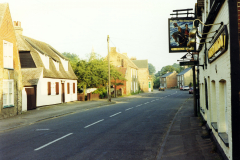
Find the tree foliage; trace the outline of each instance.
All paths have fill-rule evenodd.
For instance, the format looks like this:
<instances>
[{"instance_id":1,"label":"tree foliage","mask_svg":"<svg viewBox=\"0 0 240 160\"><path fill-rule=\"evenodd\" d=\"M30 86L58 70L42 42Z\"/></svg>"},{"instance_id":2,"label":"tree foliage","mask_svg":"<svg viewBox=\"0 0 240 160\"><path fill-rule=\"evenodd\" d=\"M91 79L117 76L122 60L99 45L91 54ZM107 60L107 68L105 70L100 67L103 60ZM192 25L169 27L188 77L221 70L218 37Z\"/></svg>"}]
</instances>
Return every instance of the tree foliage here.
<instances>
[{"instance_id":1,"label":"tree foliage","mask_svg":"<svg viewBox=\"0 0 240 160\"><path fill-rule=\"evenodd\" d=\"M64 51L63 55L68 58L75 74L78 78L78 89L83 88L90 88L104 86L108 83L108 62L103 60L104 59L99 57L101 56L99 56L89 59L89 61L79 59L78 55L65 52ZM126 80L120 71L115 67L111 65L110 68L110 75L111 79L116 81L117 79L121 81L122 80ZM113 85L118 85L123 84L118 82L119 83L117 83Z\"/></svg>"},{"instance_id":2,"label":"tree foliage","mask_svg":"<svg viewBox=\"0 0 240 160\"><path fill-rule=\"evenodd\" d=\"M150 63L148 63L149 74L152 75L156 72L156 70L154 66Z\"/></svg>"}]
</instances>

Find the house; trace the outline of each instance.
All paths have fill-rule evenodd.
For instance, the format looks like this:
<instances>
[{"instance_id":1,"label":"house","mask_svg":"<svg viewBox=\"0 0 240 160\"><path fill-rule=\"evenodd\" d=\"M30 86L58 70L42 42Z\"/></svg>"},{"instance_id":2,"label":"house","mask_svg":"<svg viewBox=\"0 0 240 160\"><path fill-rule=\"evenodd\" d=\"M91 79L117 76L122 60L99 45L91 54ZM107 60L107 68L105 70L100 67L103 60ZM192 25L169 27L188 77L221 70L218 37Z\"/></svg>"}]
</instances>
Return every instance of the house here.
<instances>
[{"instance_id":1,"label":"house","mask_svg":"<svg viewBox=\"0 0 240 160\"><path fill-rule=\"evenodd\" d=\"M0 42L1 40L0 47L0 83L0 119L5 118L16 115L21 114L22 108L22 93L21 95L22 87L22 80L21 69L17 44L15 33L10 12L8 3L1 3L0 6Z\"/></svg>"},{"instance_id":2,"label":"house","mask_svg":"<svg viewBox=\"0 0 240 160\"><path fill-rule=\"evenodd\" d=\"M183 70L183 71L178 74L177 75L177 85L179 89L181 86L189 86L191 83L193 86L193 75L192 68L190 67Z\"/></svg>"},{"instance_id":3,"label":"house","mask_svg":"<svg viewBox=\"0 0 240 160\"><path fill-rule=\"evenodd\" d=\"M23 29L21 27L21 23L18 21L14 22L14 26L16 34L19 53L21 65L21 69L23 86L22 97L23 111L34 109L37 107L67 102L73 101L77 101L77 78L72 69L68 59L47 43L36 40L23 35L22 34Z\"/></svg>"},{"instance_id":4,"label":"house","mask_svg":"<svg viewBox=\"0 0 240 160\"><path fill-rule=\"evenodd\" d=\"M136 60L136 58L134 57L130 59L132 60L132 61L138 68L138 77L140 89L145 92L151 92L153 89L153 80L151 75L149 75L148 62L148 60Z\"/></svg>"},{"instance_id":5,"label":"house","mask_svg":"<svg viewBox=\"0 0 240 160\"><path fill-rule=\"evenodd\" d=\"M110 63L114 66L118 68L124 68L126 68L122 70L125 70L126 70L125 74L126 84L125 83L123 87L122 85L122 89L125 90L126 88L126 94L128 94L133 93L138 91L139 90L138 75L138 67L128 58L127 53L119 53L116 51L116 47L110 47L110 53L109 51L110 59ZM106 60L108 59L108 55L105 59ZM124 94L125 92L125 91L123 92Z\"/></svg>"},{"instance_id":6,"label":"house","mask_svg":"<svg viewBox=\"0 0 240 160\"><path fill-rule=\"evenodd\" d=\"M171 72L169 72L161 76L160 77L160 86L162 86L166 88L170 88L178 86L177 85L177 72L175 71Z\"/></svg>"},{"instance_id":7,"label":"house","mask_svg":"<svg viewBox=\"0 0 240 160\"><path fill-rule=\"evenodd\" d=\"M240 118L240 98L239 96L240 90L239 84L240 74L239 45L240 25L239 27L240 19L240 10L239 6L240 0L234 0L228 1L220 0L216 1L198 0L197 2L195 11L198 19L200 19L204 25L199 23L198 30L204 34L202 39L198 41L199 45L198 49L199 55L199 64L202 65L198 67L199 72L200 108L200 114L206 123L206 127L220 152L224 159L234 160L236 159L240 159L240 124L239 126ZM204 39L207 37L213 37L210 41ZM214 25L207 25L209 24L216 24Z\"/></svg>"}]
</instances>

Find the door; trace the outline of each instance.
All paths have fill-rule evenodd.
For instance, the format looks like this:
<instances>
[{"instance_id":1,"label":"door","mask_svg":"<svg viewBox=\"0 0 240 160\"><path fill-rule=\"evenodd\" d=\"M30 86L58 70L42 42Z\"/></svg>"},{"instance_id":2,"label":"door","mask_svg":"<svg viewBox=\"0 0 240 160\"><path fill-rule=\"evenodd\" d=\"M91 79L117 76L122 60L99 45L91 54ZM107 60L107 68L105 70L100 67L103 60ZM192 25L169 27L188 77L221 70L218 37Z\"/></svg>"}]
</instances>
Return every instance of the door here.
<instances>
[{"instance_id":1,"label":"door","mask_svg":"<svg viewBox=\"0 0 240 160\"><path fill-rule=\"evenodd\" d=\"M28 87L30 88L25 88L25 89L27 96L27 110L37 109L36 108L36 96L35 92L36 94L35 89L34 87Z\"/></svg>"},{"instance_id":2,"label":"door","mask_svg":"<svg viewBox=\"0 0 240 160\"><path fill-rule=\"evenodd\" d=\"M62 97L61 95L62 99L62 103L65 103L65 96L64 83L60 83L62 84L61 87L62 85L61 89L61 93Z\"/></svg>"}]
</instances>

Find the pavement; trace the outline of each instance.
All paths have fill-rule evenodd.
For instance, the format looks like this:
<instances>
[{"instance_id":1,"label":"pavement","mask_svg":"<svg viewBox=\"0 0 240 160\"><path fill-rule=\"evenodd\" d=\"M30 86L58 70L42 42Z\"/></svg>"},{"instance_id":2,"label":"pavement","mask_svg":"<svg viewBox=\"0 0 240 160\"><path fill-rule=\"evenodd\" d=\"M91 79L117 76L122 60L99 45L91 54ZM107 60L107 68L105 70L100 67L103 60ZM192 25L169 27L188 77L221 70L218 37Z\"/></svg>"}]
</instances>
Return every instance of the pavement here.
<instances>
[{"instance_id":1,"label":"pavement","mask_svg":"<svg viewBox=\"0 0 240 160\"><path fill-rule=\"evenodd\" d=\"M193 110L193 98L189 98L180 108L176 114L169 127L162 144L159 153L156 158L158 160L221 160L220 154L217 153L216 147L210 138L205 138L207 133L205 128L202 124L201 117L194 117ZM150 93L143 93L127 97L112 98L112 102L107 102L106 98L105 100L90 101L79 101L60 104L41 107L34 110L28 111L20 115L0 120L0 133L24 126L33 124L42 121L59 117L79 112L83 112L90 109L109 105L126 101L143 96L149 96L155 92ZM204 138L201 137L204 136Z\"/></svg>"}]
</instances>

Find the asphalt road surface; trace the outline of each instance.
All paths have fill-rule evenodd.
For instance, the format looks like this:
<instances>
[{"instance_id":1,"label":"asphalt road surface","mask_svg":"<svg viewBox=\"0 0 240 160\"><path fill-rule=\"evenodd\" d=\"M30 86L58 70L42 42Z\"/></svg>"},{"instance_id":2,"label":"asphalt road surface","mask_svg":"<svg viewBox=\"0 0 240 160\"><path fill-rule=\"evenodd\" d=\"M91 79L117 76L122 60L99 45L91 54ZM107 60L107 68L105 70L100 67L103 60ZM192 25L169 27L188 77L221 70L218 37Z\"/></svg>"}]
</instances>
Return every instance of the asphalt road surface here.
<instances>
[{"instance_id":1,"label":"asphalt road surface","mask_svg":"<svg viewBox=\"0 0 240 160\"><path fill-rule=\"evenodd\" d=\"M128 160L155 160L161 148L164 138L175 115L180 107L190 96L187 91L171 90L166 90L144 95L140 98L135 98L128 101L123 101L113 105L105 106L49 120L44 121L34 124L9 131L0 134L0 160L44 160L53 159L86 160L109 160L113 159Z\"/></svg>"}]
</instances>

